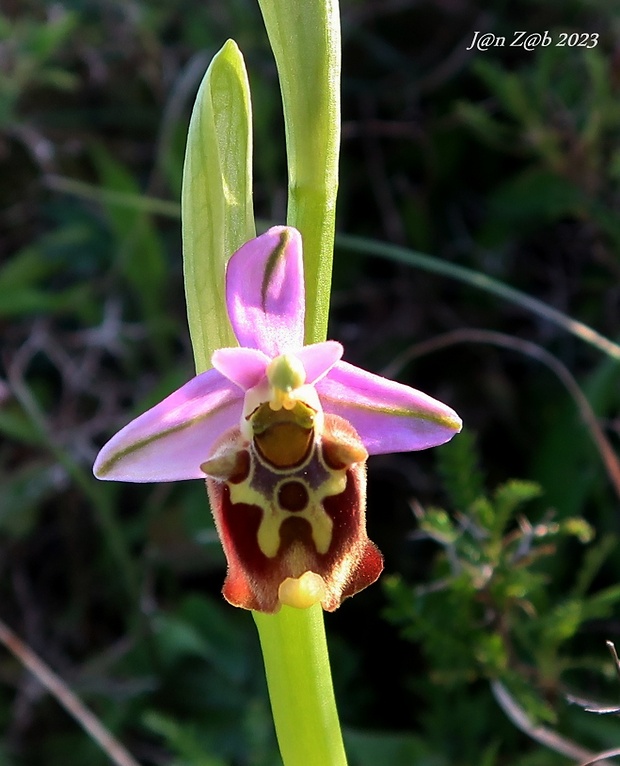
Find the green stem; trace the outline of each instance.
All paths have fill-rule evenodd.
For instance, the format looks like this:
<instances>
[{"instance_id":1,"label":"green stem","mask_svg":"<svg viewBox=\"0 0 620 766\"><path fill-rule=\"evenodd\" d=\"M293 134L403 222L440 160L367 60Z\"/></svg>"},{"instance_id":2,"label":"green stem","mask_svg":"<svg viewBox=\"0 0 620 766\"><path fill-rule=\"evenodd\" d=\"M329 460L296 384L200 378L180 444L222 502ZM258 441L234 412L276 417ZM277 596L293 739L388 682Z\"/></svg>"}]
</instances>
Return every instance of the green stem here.
<instances>
[{"instance_id":1,"label":"green stem","mask_svg":"<svg viewBox=\"0 0 620 766\"><path fill-rule=\"evenodd\" d=\"M326 338L331 282L340 139L340 64L341 54L339 8L337 0L258 0L278 69L284 112L288 167L288 204L287 223L300 231L303 239L306 298L306 342L311 344ZM345 766L346 759L333 691L321 606L316 604L306 610L283 606L276 615L253 614L260 636L275 726L284 766Z\"/></svg>"},{"instance_id":2,"label":"green stem","mask_svg":"<svg viewBox=\"0 0 620 766\"><path fill-rule=\"evenodd\" d=\"M284 606L276 616L253 612L260 637L273 714L280 751L285 766L346 766L346 761L334 696L321 606L317 604L305 610Z\"/></svg>"}]
</instances>

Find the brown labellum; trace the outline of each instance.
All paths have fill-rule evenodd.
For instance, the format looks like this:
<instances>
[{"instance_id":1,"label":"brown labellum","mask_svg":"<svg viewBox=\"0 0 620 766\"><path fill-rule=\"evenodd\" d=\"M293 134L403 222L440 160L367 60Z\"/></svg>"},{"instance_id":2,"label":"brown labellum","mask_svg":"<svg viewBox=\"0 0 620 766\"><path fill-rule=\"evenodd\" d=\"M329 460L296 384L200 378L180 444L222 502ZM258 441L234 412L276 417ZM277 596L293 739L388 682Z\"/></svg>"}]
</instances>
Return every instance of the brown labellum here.
<instances>
[{"instance_id":1,"label":"brown labellum","mask_svg":"<svg viewBox=\"0 0 620 766\"><path fill-rule=\"evenodd\" d=\"M203 468L209 475L207 485L215 520L228 561L228 571L223 590L224 597L235 606L266 612L276 612L280 609L279 589L283 582L302 577L308 572L324 581L325 588L317 588L323 608L334 611L343 600L374 582L382 571L382 555L367 536L365 527L366 467L367 453L357 434L347 421L335 415L326 414L323 433L319 435L295 422L286 422L286 411L279 411L273 422L262 428L251 443L245 441L237 429L226 435ZM293 449L287 453L287 442Z\"/></svg>"}]
</instances>

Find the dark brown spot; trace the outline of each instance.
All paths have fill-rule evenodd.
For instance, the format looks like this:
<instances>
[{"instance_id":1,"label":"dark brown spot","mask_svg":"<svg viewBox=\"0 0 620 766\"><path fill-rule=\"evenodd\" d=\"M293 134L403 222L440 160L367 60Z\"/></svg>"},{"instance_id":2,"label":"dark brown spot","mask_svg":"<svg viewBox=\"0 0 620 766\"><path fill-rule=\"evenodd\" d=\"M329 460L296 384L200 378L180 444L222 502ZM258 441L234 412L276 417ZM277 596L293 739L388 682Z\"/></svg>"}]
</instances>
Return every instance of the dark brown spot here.
<instances>
[{"instance_id":1,"label":"dark brown spot","mask_svg":"<svg viewBox=\"0 0 620 766\"><path fill-rule=\"evenodd\" d=\"M337 470L341 470L347 467L347 464L343 461L338 449L338 444L335 442L324 438L322 444L322 450L323 458L328 467Z\"/></svg>"},{"instance_id":2,"label":"dark brown spot","mask_svg":"<svg viewBox=\"0 0 620 766\"><path fill-rule=\"evenodd\" d=\"M234 484L242 483L249 476L250 468L250 456L247 450L243 450L238 452L235 458L235 464L233 472L229 478L228 481Z\"/></svg>"},{"instance_id":3,"label":"dark brown spot","mask_svg":"<svg viewBox=\"0 0 620 766\"><path fill-rule=\"evenodd\" d=\"M349 440L337 441L324 437L322 445L322 451L323 457L327 466L335 470L341 470L350 466L356 463L363 463L368 459L368 454L362 443Z\"/></svg>"},{"instance_id":4,"label":"dark brown spot","mask_svg":"<svg viewBox=\"0 0 620 766\"><path fill-rule=\"evenodd\" d=\"M313 540L312 531L312 526L306 518L297 516L290 516L282 522L280 529L280 536L281 544L280 553L287 551L293 546L300 544L305 550L314 552L316 548ZM300 572L293 574L291 571L291 576L299 576L309 567L306 564Z\"/></svg>"},{"instance_id":5,"label":"dark brown spot","mask_svg":"<svg viewBox=\"0 0 620 766\"><path fill-rule=\"evenodd\" d=\"M298 481L288 481L281 486L278 491L278 503L283 510L294 512L299 512L304 510L307 506L309 501L309 497L307 489L304 484Z\"/></svg>"},{"instance_id":6,"label":"dark brown spot","mask_svg":"<svg viewBox=\"0 0 620 766\"><path fill-rule=\"evenodd\" d=\"M323 458L328 467L338 471L357 463L364 463L368 457L368 453L358 435L350 424L337 416L327 414L325 418L325 430L322 441L322 452Z\"/></svg>"}]
</instances>

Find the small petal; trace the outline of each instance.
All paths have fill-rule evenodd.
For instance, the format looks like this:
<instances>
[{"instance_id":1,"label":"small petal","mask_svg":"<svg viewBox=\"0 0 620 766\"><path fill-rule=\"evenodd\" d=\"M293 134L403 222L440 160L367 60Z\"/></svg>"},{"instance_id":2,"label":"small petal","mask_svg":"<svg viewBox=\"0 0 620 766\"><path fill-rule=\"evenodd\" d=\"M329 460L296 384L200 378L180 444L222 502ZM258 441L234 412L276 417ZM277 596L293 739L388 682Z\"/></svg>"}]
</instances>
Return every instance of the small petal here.
<instances>
[{"instance_id":1,"label":"small petal","mask_svg":"<svg viewBox=\"0 0 620 766\"><path fill-rule=\"evenodd\" d=\"M241 346L262 350L271 357L298 349L303 346L305 306L301 236L297 230L290 227L278 226L270 229L264 234L248 242L235 252L228 262L226 276L226 297L229 317L236 336Z\"/></svg>"},{"instance_id":2,"label":"small petal","mask_svg":"<svg viewBox=\"0 0 620 766\"><path fill-rule=\"evenodd\" d=\"M339 361L343 353L343 348L341 344L335 341L326 341L305 346L294 354L301 360L306 372L306 384L314 384L328 373L331 368Z\"/></svg>"},{"instance_id":3,"label":"small petal","mask_svg":"<svg viewBox=\"0 0 620 766\"><path fill-rule=\"evenodd\" d=\"M316 386L325 411L339 415L349 421L358 433L368 452L372 454L419 450L443 444L461 430L462 423L458 415L449 407L421 392L399 383L381 377L344 362L338 362Z\"/></svg>"},{"instance_id":4,"label":"small petal","mask_svg":"<svg viewBox=\"0 0 620 766\"><path fill-rule=\"evenodd\" d=\"M267 365L270 361L269 357L257 349L241 348L225 348L217 350L213 353L211 361L214 368L231 381L245 391L257 385L265 374Z\"/></svg>"},{"instance_id":5,"label":"small petal","mask_svg":"<svg viewBox=\"0 0 620 766\"><path fill-rule=\"evenodd\" d=\"M158 404L131 422L108 441L97 457L93 470L96 478L132 482L164 482L206 477L200 466L208 459L214 442L227 430L238 424L242 406L243 395L239 388L213 369L197 376Z\"/></svg>"}]
</instances>

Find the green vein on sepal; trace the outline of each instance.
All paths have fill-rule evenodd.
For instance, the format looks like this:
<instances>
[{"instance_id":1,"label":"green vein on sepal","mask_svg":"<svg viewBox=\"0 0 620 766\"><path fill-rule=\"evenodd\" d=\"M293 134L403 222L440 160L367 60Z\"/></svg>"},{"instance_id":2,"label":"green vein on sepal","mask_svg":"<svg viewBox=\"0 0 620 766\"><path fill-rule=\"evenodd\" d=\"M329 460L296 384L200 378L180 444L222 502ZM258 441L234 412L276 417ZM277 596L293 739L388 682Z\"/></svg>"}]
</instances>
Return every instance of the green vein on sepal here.
<instances>
[{"instance_id":1,"label":"green vein on sepal","mask_svg":"<svg viewBox=\"0 0 620 766\"><path fill-rule=\"evenodd\" d=\"M126 447L118 450L99 467L97 475L104 478L109 471L122 460L132 454L152 444L157 441L173 434L178 433L200 422L211 418L231 403L227 401L222 404L211 408L203 414L187 420L174 426L163 429L152 435L139 440L134 441Z\"/></svg>"}]
</instances>

